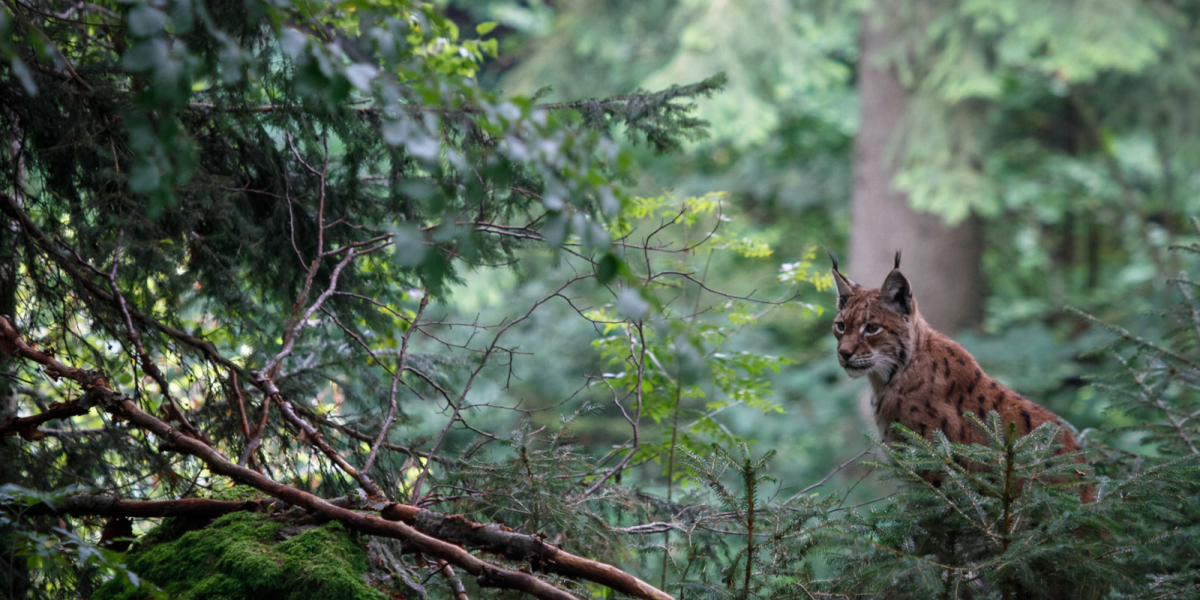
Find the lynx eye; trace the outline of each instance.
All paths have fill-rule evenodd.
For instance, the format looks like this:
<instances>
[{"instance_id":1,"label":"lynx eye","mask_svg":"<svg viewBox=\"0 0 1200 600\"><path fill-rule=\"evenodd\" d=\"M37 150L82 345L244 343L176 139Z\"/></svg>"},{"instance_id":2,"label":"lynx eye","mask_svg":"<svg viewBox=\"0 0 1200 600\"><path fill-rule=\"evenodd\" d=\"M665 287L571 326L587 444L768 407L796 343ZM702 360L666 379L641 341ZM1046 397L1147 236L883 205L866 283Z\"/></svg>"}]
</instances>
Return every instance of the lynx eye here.
<instances>
[{"instance_id":1,"label":"lynx eye","mask_svg":"<svg viewBox=\"0 0 1200 600\"><path fill-rule=\"evenodd\" d=\"M883 328L877 324L873 323L867 323L864 328L864 333L868 335L873 335L879 333Z\"/></svg>"},{"instance_id":2,"label":"lynx eye","mask_svg":"<svg viewBox=\"0 0 1200 600\"><path fill-rule=\"evenodd\" d=\"M844 333L845 329L845 325L844 322L839 321L834 323L834 331L839 334Z\"/></svg>"}]
</instances>

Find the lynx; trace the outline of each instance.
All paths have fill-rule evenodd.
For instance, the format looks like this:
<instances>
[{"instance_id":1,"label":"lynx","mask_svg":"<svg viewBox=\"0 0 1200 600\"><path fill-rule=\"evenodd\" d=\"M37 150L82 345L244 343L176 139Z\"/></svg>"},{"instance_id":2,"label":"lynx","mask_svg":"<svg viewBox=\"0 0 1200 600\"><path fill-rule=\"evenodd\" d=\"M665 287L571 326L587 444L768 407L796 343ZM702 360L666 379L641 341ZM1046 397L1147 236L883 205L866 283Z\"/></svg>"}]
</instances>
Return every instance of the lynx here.
<instances>
[{"instance_id":1,"label":"lynx","mask_svg":"<svg viewBox=\"0 0 1200 600\"><path fill-rule=\"evenodd\" d=\"M885 442L897 442L898 435L891 425L899 423L930 440L937 429L943 431L949 440L964 444L985 443L982 434L962 415L972 411L982 420L990 410L997 412L1004 423L1015 422L1022 436L1049 420L1064 426L1058 416L1007 388L985 373L962 346L931 328L921 316L909 282L899 270L900 255L897 251L894 266L879 289L866 289L840 273L836 256L830 253L833 266L831 272L836 286L838 311L833 324L839 363L851 378L868 377L873 392L872 407L876 423ZM1062 427L1059 441L1063 452L1074 452L1080 447L1066 427ZM1083 502L1092 501L1092 488L1080 491Z\"/></svg>"}]
</instances>

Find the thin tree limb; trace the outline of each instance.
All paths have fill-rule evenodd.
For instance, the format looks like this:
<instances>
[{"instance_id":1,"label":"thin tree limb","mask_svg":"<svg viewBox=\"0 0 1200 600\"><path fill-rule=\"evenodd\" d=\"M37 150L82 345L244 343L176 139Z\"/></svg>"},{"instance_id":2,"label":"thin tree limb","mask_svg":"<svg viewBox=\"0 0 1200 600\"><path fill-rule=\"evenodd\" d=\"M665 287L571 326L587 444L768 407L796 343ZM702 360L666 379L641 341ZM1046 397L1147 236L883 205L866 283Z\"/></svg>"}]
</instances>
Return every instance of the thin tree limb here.
<instances>
[{"instance_id":1,"label":"thin tree limb","mask_svg":"<svg viewBox=\"0 0 1200 600\"><path fill-rule=\"evenodd\" d=\"M576 600L574 596L529 574L498 567L474 556L461 547L419 532L409 525L339 507L321 498L293 487L279 483L259 473L233 463L212 448L193 438L184 435L161 420L143 411L128 398L114 391L100 373L87 371L66 365L49 355L27 345L5 317L0 316L0 334L15 347L14 356L29 359L42 365L46 370L79 383L105 410L156 436L160 441L160 446L195 456L204 462L212 472L242 482L292 505L304 508L363 533L397 539L432 557L441 558L475 576L480 586L517 590L546 600Z\"/></svg>"}]
</instances>

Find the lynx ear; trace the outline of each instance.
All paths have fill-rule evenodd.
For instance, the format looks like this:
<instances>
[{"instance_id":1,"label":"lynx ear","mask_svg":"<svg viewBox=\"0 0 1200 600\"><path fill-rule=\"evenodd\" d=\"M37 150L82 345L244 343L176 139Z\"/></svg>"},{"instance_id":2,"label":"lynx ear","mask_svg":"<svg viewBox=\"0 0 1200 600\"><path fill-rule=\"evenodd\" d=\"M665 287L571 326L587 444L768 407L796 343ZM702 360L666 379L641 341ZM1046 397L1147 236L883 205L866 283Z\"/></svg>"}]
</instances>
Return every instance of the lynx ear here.
<instances>
[{"instance_id":1,"label":"lynx ear","mask_svg":"<svg viewBox=\"0 0 1200 600\"><path fill-rule=\"evenodd\" d=\"M880 289L880 297L884 306L896 312L906 315L911 313L913 304L910 284L897 267L890 272Z\"/></svg>"},{"instance_id":2,"label":"lynx ear","mask_svg":"<svg viewBox=\"0 0 1200 600\"><path fill-rule=\"evenodd\" d=\"M831 251L827 251L832 263L831 274L836 286L838 300L837 303L838 310L843 309L851 294L856 290L861 289L860 285L850 280L839 272L838 267L838 260L836 255Z\"/></svg>"}]
</instances>

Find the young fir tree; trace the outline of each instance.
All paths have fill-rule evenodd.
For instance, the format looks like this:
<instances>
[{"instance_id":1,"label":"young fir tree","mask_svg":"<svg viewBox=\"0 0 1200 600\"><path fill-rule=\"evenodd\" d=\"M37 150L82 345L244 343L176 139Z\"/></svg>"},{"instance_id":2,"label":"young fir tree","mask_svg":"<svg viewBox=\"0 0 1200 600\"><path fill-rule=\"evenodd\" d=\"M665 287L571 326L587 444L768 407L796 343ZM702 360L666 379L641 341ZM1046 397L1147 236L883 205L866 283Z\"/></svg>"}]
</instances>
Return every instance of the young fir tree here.
<instances>
[{"instance_id":1,"label":"young fir tree","mask_svg":"<svg viewBox=\"0 0 1200 600\"><path fill-rule=\"evenodd\" d=\"M687 574L672 590L687 598L914 598L979 599L1200 598L1200 394L1200 309L1193 284L1184 272L1170 284L1178 288L1182 302L1164 313L1169 333L1162 342L1150 341L1081 313L1084 318L1116 334L1115 341L1094 351L1121 369L1094 384L1126 425L1114 431L1084 431L1085 451L1060 455L1055 424L1048 423L1021 438L993 412L983 422L970 413L966 417L986 436L986 445L955 444L939 434L932 442L898 425L905 441L891 446L878 442L881 460L864 462L896 482L894 494L847 510L843 494L809 495L823 480L780 502L766 485L765 465L771 453L756 462L744 446L740 458L718 447L707 458L691 457L698 479L711 491L682 523L688 550L680 570ZM1081 504L1080 489L1094 485L1095 502ZM1143 449L1137 454L1113 447L1133 440ZM1182 249L1200 254L1200 245Z\"/></svg>"}]
</instances>

